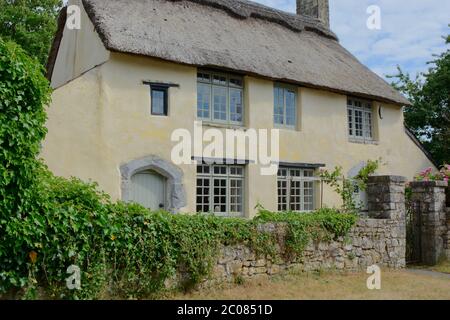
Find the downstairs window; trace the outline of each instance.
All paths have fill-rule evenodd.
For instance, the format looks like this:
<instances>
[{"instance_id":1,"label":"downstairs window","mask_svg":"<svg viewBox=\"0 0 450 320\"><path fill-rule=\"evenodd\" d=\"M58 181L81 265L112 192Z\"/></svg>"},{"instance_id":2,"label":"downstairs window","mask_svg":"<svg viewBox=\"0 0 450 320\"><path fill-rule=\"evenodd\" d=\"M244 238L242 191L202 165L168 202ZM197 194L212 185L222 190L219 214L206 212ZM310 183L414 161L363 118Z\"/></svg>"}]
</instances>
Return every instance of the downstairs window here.
<instances>
[{"instance_id":1,"label":"downstairs window","mask_svg":"<svg viewBox=\"0 0 450 320\"><path fill-rule=\"evenodd\" d=\"M277 182L278 190L278 211L313 211L315 208L315 186L314 169L286 168L280 168L278 172L278 178Z\"/></svg>"},{"instance_id":2,"label":"downstairs window","mask_svg":"<svg viewBox=\"0 0 450 320\"><path fill-rule=\"evenodd\" d=\"M217 215L224 216L244 216L244 167L233 165L207 165L203 164L197 166L196 212L211 212Z\"/></svg>"}]
</instances>

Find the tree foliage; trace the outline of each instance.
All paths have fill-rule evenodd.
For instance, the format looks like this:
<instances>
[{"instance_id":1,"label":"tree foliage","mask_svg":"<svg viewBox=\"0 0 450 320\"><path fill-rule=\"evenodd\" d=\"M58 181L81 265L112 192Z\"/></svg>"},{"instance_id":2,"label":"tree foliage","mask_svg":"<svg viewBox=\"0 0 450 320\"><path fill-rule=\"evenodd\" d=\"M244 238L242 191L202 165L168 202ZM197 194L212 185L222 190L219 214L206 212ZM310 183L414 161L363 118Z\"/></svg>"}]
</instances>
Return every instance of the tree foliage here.
<instances>
[{"instance_id":1,"label":"tree foliage","mask_svg":"<svg viewBox=\"0 0 450 320\"><path fill-rule=\"evenodd\" d=\"M36 60L29 58L17 44L0 40L0 262L0 287L2 287L6 277L11 285L24 285L24 279L11 275L27 271L26 256L28 251L24 250L23 241L26 238L23 233L30 232L17 227L16 222L20 224L28 217L40 211L45 205L41 195L42 190L36 181L42 169L40 162L36 159L40 149L40 144L47 132L44 126L46 119L45 106L50 102L50 90L48 82L43 75L43 68ZM16 261L22 261L17 265Z\"/></svg>"},{"instance_id":2,"label":"tree foliage","mask_svg":"<svg viewBox=\"0 0 450 320\"><path fill-rule=\"evenodd\" d=\"M21 215L33 209L32 200L36 195L34 188L36 171L40 165L36 158L40 150L40 144L47 132L45 125L46 117L45 106L49 103L51 91L47 80L43 75L43 67L33 59L29 58L23 50L15 44L10 42L5 42L0 39L0 152L0 215L5 213Z\"/></svg>"},{"instance_id":3,"label":"tree foliage","mask_svg":"<svg viewBox=\"0 0 450 320\"><path fill-rule=\"evenodd\" d=\"M3 39L13 41L20 45L29 55L38 59L42 65L46 64L48 55L52 41L57 28L57 16L62 4L62 0L0 0L0 35Z\"/></svg>"},{"instance_id":4,"label":"tree foliage","mask_svg":"<svg viewBox=\"0 0 450 320\"><path fill-rule=\"evenodd\" d=\"M390 77L396 79L393 86L402 92L409 98L413 105L410 107L405 108L405 120L406 124L415 134L420 139L436 161L440 164L449 163L450 161L450 49L440 55L436 56L434 61L429 62L431 65L428 72L420 74L413 78L399 67L397 75ZM450 44L450 35L446 40L447 44Z\"/></svg>"}]
</instances>

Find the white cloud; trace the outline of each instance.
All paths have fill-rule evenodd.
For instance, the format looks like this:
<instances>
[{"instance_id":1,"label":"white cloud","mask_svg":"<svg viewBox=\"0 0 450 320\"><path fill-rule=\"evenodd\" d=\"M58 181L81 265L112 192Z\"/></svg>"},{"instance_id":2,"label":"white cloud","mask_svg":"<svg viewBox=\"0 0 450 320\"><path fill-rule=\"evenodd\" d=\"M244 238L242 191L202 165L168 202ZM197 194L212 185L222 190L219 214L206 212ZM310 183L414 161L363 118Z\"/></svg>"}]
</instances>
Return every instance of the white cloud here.
<instances>
[{"instance_id":1,"label":"white cloud","mask_svg":"<svg viewBox=\"0 0 450 320\"><path fill-rule=\"evenodd\" d=\"M450 21L450 1L444 0L330 0L331 29L339 36L342 45L350 51L365 64L378 74L382 76L395 73L397 64L401 66L404 70L414 75L418 72L428 70L427 62L433 59L433 54L439 54L447 48L442 37L450 32L448 25ZM381 10L381 30L369 30L366 25L368 15L365 10L371 5L378 5ZM257 2L289 12L295 12L296 0L254 0Z\"/></svg>"}]
</instances>

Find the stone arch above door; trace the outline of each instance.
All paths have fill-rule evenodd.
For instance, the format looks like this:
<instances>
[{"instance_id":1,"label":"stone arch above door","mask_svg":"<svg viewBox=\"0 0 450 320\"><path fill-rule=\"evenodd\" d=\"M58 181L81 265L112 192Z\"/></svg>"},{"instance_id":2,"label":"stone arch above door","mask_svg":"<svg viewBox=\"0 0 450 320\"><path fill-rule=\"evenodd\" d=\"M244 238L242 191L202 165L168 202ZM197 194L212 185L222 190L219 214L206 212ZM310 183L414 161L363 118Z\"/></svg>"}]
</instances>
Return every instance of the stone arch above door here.
<instances>
[{"instance_id":1,"label":"stone arch above door","mask_svg":"<svg viewBox=\"0 0 450 320\"><path fill-rule=\"evenodd\" d=\"M180 208L186 206L186 196L183 181L183 174L182 170L170 162L163 159L157 156L152 155L144 158L134 160L121 166L120 169L122 182L121 182L122 200L126 202L131 200L130 199L131 178L137 173L148 170L152 170L158 173L167 179L167 207L170 212L178 212Z\"/></svg>"}]
</instances>

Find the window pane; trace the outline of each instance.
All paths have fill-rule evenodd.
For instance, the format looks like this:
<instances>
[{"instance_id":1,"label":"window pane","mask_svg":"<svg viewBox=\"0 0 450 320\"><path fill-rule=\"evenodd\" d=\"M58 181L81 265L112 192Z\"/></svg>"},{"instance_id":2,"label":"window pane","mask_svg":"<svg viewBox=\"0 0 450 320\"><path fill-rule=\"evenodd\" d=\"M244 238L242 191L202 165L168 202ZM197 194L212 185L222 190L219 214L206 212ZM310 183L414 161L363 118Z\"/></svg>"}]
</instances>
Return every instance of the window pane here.
<instances>
[{"instance_id":1,"label":"window pane","mask_svg":"<svg viewBox=\"0 0 450 320\"><path fill-rule=\"evenodd\" d=\"M242 114L243 116L242 99L242 90L240 89L230 89L230 120L236 122L242 122L243 119Z\"/></svg>"},{"instance_id":2,"label":"window pane","mask_svg":"<svg viewBox=\"0 0 450 320\"><path fill-rule=\"evenodd\" d=\"M238 214L242 212L243 202L243 181L241 180L234 179L230 179L230 213L233 214Z\"/></svg>"},{"instance_id":3,"label":"window pane","mask_svg":"<svg viewBox=\"0 0 450 320\"><path fill-rule=\"evenodd\" d=\"M278 177L287 177L287 171L289 170L285 169L279 168L278 173Z\"/></svg>"},{"instance_id":4,"label":"window pane","mask_svg":"<svg viewBox=\"0 0 450 320\"><path fill-rule=\"evenodd\" d=\"M214 118L215 120L219 120L226 121L227 119L227 88L223 87L221 87L213 86L213 98L214 114Z\"/></svg>"},{"instance_id":5,"label":"window pane","mask_svg":"<svg viewBox=\"0 0 450 320\"><path fill-rule=\"evenodd\" d=\"M214 166L214 167L213 171L215 175L226 175L227 167L225 166Z\"/></svg>"},{"instance_id":6,"label":"window pane","mask_svg":"<svg viewBox=\"0 0 450 320\"><path fill-rule=\"evenodd\" d=\"M287 211L288 190L287 189L287 180L279 180L278 183L278 211Z\"/></svg>"},{"instance_id":7,"label":"window pane","mask_svg":"<svg viewBox=\"0 0 450 320\"><path fill-rule=\"evenodd\" d=\"M227 212L226 206L227 202L227 180L226 178L220 179L215 178L217 179L214 179L213 192L213 206L214 210L213 210L215 213L226 214Z\"/></svg>"},{"instance_id":8,"label":"window pane","mask_svg":"<svg viewBox=\"0 0 450 320\"><path fill-rule=\"evenodd\" d=\"M294 126L296 123L296 105L295 92L287 90L285 91L286 97L286 125L290 126Z\"/></svg>"},{"instance_id":9,"label":"window pane","mask_svg":"<svg viewBox=\"0 0 450 320\"><path fill-rule=\"evenodd\" d=\"M243 176L243 167L230 167L230 175L239 176Z\"/></svg>"},{"instance_id":10,"label":"window pane","mask_svg":"<svg viewBox=\"0 0 450 320\"><path fill-rule=\"evenodd\" d=\"M348 109L348 119L349 135L352 136L353 136L353 111L352 109Z\"/></svg>"},{"instance_id":11,"label":"window pane","mask_svg":"<svg viewBox=\"0 0 450 320\"><path fill-rule=\"evenodd\" d=\"M211 86L207 84L199 83L198 82L197 91L198 95L197 96L197 116L200 118L209 119L210 117L210 94Z\"/></svg>"},{"instance_id":12,"label":"window pane","mask_svg":"<svg viewBox=\"0 0 450 320\"><path fill-rule=\"evenodd\" d=\"M368 138L372 138L372 116L371 112L366 112L368 111L364 112L364 137Z\"/></svg>"},{"instance_id":13,"label":"window pane","mask_svg":"<svg viewBox=\"0 0 450 320\"><path fill-rule=\"evenodd\" d=\"M303 200L304 204L303 206L303 210L307 211L311 211L314 210L314 184L311 180L311 182L303 182Z\"/></svg>"},{"instance_id":14,"label":"window pane","mask_svg":"<svg viewBox=\"0 0 450 320\"><path fill-rule=\"evenodd\" d=\"M301 196L300 181L291 181L290 195L289 199L290 205L290 210L293 211L301 211Z\"/></svg>"},{"instance_id":15,"label":"window pane","mask_svg":"<svg viewBox=\"0 0 450 320\"><path fill-rule=\"evenodd\" d=\"M358 137L362 137L363 135L363 112L359 110L355 110L354 112L355 116L355 135Z\"/></svg>"},{"instance_id":16,"label":"window pane","mask_svg":"<svg viewBox=\"0 0 450 320\"><path fill-rule=\"evenodd\" d=\"M314 175L314 171L312 170L304 170L303 172L303 176L306 177L313 177Z\"/></svg>"},{"instance_id":17,"label":"window pane","mask_svg":"<svg viewBox=\"0 0 450 320\"><path fill-rule=\"evenodd\" d=\"M197 173L202 174L209 174L210 170L210 166L206 165L198 165L197 168Z\"/></svg>"},{"instance_id":18,"label":"window pane","mask_svg":"<svg viewBox=\"0 0 450 320\"><path fill-rule=\"evenodd\" d=\"M159 115L164 115L165 113L165 90L152 89L151 92L151 97L152 101L151 102L152 110L152 114Z\"/></svg>"},{"instance_id":19,"label":"window pane","mask_svg":"<svg viewBox=\"0 0 450 320\"><path fill-rule=\"evenodd\" d=\"M210 203L209 205L210 197L210 193L209 178L198 178L197 181L197 192L196 197L197 195L196 211L199 212L209 212L210 210Z\"/></svg>"},{"instance_id":20,"label":"window pane","mask_svg":"<svg viewBox=\"0 0 450 320\"><path fill-rule=\"evenodd\" d=\"M283 89L278 87L274 87L274 123L277 124L284 124L284 91Z\"/></svg>"},{"instance_id":21,"label":"window pane","mask_svg":"<svg viewBox=\"0 0 450 320\"><path fill-rule=\"evenodd\" d=\"M230 86L242 87L243 85L242 79L238 78L230 78Z\"/></svg>"},{"instance_id":22,"label":"window pane","mask_svg":"<svg viewBox=\"0 0 450 320\"><path fill-rule=\"evenodd\" d=\"M219 75L213 75L213 82L214 84L227 85L227 80L225 76Z\"/></svg>"},{"instance_id":23,"label":"window pane","mask_svg":"<svg viewBox=\"0 0 450 320\"><path fill-rule=\"evenodd\" d=\"M299 169L290 169L290 176L293 177L300 177L301 175L301 170Z\"/></svg>"},{"instance_id":24,"label":"window pane","mask_svg":"<svg viewBox=\"0 0 450 320\"><path fill-rule=\"evenodd\" d=\"M206 82L210 82L211 80L210 75L206 73L201 73L200 71L197 75L198 82L199 81Z\"/></svg>"}]
</instances>

